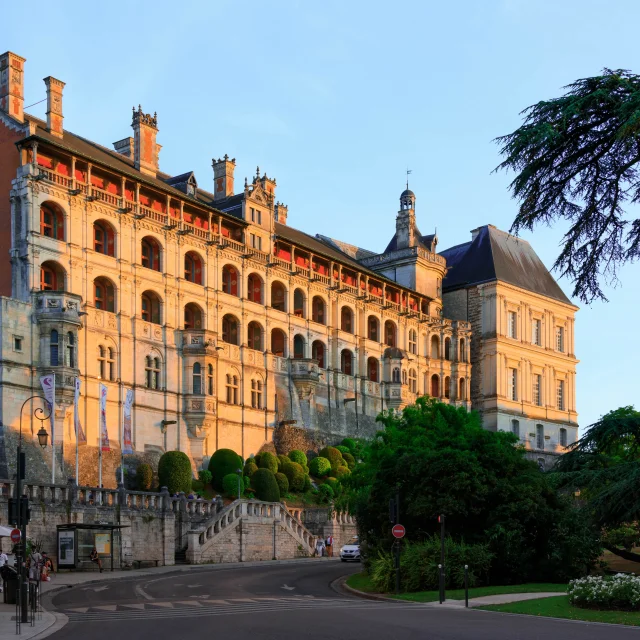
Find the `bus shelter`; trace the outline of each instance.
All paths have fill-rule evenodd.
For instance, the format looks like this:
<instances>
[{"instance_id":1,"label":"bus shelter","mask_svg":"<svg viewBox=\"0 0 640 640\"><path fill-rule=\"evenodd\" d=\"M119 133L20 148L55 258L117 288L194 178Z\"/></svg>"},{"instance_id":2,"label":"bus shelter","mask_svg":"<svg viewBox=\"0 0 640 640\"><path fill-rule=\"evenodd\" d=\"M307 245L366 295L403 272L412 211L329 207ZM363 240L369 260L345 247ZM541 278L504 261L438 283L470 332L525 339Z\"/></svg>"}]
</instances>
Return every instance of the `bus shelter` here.
<instances>
[{"instance_id":1,"label":"bus shelter","mask_svg":"<svg viewBox=\"0 0 640 640\"><path fill-rule=\"evenodd\" d=\"M109 561L111 572L116 568L120 568L121 548L121 530L129 525L123 525L103 523L79 523L77 524L66 524L57 526L57 559L59 568L77 569L92 562L89 557L94 545L104 566Z\"/></svg>"}]
</instances>

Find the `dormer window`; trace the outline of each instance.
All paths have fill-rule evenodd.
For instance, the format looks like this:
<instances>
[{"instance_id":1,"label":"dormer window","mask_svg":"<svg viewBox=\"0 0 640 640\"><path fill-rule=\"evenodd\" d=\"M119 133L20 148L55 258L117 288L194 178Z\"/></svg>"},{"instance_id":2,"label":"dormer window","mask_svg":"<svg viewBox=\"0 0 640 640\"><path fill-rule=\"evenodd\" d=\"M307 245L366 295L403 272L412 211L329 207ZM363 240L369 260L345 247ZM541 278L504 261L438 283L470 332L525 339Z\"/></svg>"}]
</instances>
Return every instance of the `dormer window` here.
<instances>
[{"instance_id":1,"label":"dormer window","mask_svg":"<svg viewBox=\"0 0 640 640\"><path fill-rule=\"evenodd\" d=\"M195 185L191 183L187 183L187 190L186 188L187 195L195 197Z\"/></svg>"}]
</instances>

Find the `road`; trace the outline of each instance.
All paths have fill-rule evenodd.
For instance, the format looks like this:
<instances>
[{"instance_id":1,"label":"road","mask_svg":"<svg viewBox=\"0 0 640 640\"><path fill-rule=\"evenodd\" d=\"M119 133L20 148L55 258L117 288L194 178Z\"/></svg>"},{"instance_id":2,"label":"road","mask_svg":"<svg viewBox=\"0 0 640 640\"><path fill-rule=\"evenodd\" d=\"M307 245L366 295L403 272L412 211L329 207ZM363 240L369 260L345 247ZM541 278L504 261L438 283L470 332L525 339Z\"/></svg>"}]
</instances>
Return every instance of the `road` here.
<instances>
[{"instance_id":1,"label":"road","mask_svg":"<svg viewBox=\"0 0 640 640\"><path fill-rule=\"evenodd\" d=\"M331 585L338 577L361 570L359 565L319 561L293 564L229 568L193 567L151 578L147 576L81 586L53 594L44 605L68 616L69 623L49 638L53 640L111 640L128 637L138 640L179 639L183 637L201 637L208 627L217 637L238 640L281 640L293 637L308 640L346 639L387 640L391 639L416 640L577 640L624 640L639 637L636 629L460 609L442 608L417 604L361 600L335 591Z\"/></svg>"}]
</instances>

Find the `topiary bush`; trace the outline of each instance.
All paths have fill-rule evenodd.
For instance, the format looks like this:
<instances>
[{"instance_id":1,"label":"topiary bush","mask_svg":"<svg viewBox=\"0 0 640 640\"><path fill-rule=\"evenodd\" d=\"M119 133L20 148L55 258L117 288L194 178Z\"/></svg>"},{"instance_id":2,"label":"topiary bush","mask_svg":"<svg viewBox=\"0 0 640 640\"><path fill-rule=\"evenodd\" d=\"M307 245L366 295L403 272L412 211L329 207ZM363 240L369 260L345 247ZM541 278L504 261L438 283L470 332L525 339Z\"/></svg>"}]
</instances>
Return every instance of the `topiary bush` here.
<instances>
[{"instance_id":1,"label":"topiary bush","mask_svg":"<svg viewBox=\"0 0 640 640\"><path fill-rule=\"evenodd\" d=\"M237 473L230 473L225 475L223 479L223 492L226 497L236 499L238 496L238 477L239 477ZM244 489L244 484L242 483L240 488L242 492Z\"/></svg>"},{"instance_id":2,"label":"topiary bush","mask_svg":"<svg viewBox=\"0 0 640 640\"><path fill-rule=\"evenodd\" d=\"M319 498L321 502L330 502L334 497L334 492L331 486L327 484L323 484L318 487L318 492Z\"/></svg>"},{"instance_id":3,"label":"topiary bush","mask_svg":"<svg viewBox=\"0 0 640 640\"><path fill-rule=\"evenodd\" d=\"M218 449L211 457L209 464L209 470L212 475L212 483L213 487L219 490L223 490L223 479L227 474L236 473L237 469L241 469L243 466L242 458L232 450L228 449Z\"/></svg>"},{"instance_id":4,"label":"topiary bush","mask_svg":"<svg viewBox=\"0 0 640 640\"><path fill-rule=\"evenodd\" d=\"M310 477L307 473L304 477L304 482L303 491L306 492L312 489L312 485Z\"/></svg>"},{"instance_id":5,"label":"topiary bush","mask_svg":"<svg viewBox=\"0 0 640 640\"><path fill-rule=\"evenodd\" d=\"M349 448L343 445L336 445L336 447L335 448L339 450L343 455L343 458L345 453L350 453L350 452Z\"/></svg>"},{"instance_id":6,"label":"topiary bush","mask_svg":"<svg viewBox=\"0 0 640 640\"><path fill-rule=\"evenodd\" d=\"M260 456L260 460L258 466L260 468L265 468L270 470L274 474L278 472L278 460L275 454L268 452L263 452Z\"/></svg>"},{"instance_id":7,"label":"topiary bush","mask_svg":"<svg viewBox=\"0 0 640 640\"><path fill-rule=\"evenodd\" d=\"M258 499L269 502L280 502L280 492L276 478L273 472L266 468L259 468L253 475L251 479L252 485Z\"/></svg>"},{"instance_id":8,"label":"topiary bush","mask_svg":"<svg viewBox=\"0 0 640 640\"><path fill-rule=\"evenodd\" d=\"M333 470L340 466L344 464L342 454L339 450L334 447L326 447L320 451L319 456L328 459Z\"/></svg>"},{"instance_id":9,"label":"topiary bush","mask_svg":"<svg viewBox=\"0 0 640 640\"><path fill-rule=\"evenodd\" d=\"M292 491L298 492L303 490L305 474L303 467L298 463L290 461L282 467L282 471L286 476L289 482L289 486Z\"/></svg>"},{"instance_id":10,"label":"topiary bush","mask_svg":"<svg viewBox=\"0 0 640 640\"><path fill-rule=\"evenodd\" d=\"M254 473L258 470L258 466L256 464L253 459L250 459L245 463L243 472L245 476L252 477Z\"/></svg>"},{"instance_id":11,"label":"topiary bush","mask_svg":"<svg viewBox=\"0 0 640 640\"><path fill-rule=\"evenodd\" d=\"M330 477L325 480L324 484L326 484L331 487L333 491L335 496L339 495L341 489L339 481L336 478Z\"/></svg>"},{"instance_id":12,"label":"topiary bush","mask_svg":"<svg viewBox=\"0 0 640 640\"><path fill-rule=\"evenodd\" d=\"M335 478L340 479L349 476L351 473L347 466L340 466L336 469L335 474Z\"/></svg>"},{"instance_id":13,"label":"topiary bush","mask_svg":"<svg viewBox=\"0 0 640 640\"><path fill-rule=\"evenodd\" d=\"M161 456L158 465L158 474L161 487L166 486L171 495L181 492L189 493L191 489L192 475L192 470L191 463L188 457L184 452L178 451L168 451Z\"/></svg>"},{"instance_id":14,"label":"topiary bush","mask_svg":"<svg viewBox=\"0 0 640 640\"><path fill-rule=\"evenodd\" d=\"M329 460L324 457L319 456L313 459L312 459L309 465L310 474L316 477L321 478L327 476L331 470L331 464Z\"/></svg>"},{"instance_id":15,"label":"topiary bush","mask_svg":"<svg viewBox=\"0 0 640 640\"><path fill-rule=\"evenodd\" d=\"M294 449L289 452L288 457L291 461L300 464L304 468L308 463L307 456L303 451Z\"/></svg>"},{"instance_id":16,"label":"topiary bush","mask_svg":"<svg viewBox=\"0 0 640 640\"><path fill-rule=\"evenodd\" d=\"M203 469L199 471L198 475L198 479L202 482L203 486L209 485L211 483L212 479L212 475L210 471L206 469Z\"/></svg>"},{"instance_id":17,"label":"topiary bush","mask_svg":"<svg viewBox=\"0 0 640 640\"><path fill-rule=\"evenodd\" d=\"M192 479L191 488L191 492L200 493L204 490L204 485L200 480L196 479Z\"/></svg>"},{"instance_id":18,"label":"topiary bush","mask_svg":"<svg viewBox=\"0 0 640 640\"><path fill-rule=\"evenodd\" d=\"M259 469L259 462L261 454L259 453L258 453L253 456L250 457L247 461L250 459L254 459L253 460L258 467Z\"/></svg>"},{"instance_id":19,"label":"topiary bush","mask_svg":"<svg viewBox=\"0 0 640 640\"><path fill-rule=\"evenodd\" d=\"M343 453L343 458L347 465L350 470L352 470L355 466L356 462L354 456L347 452L348 453Z\"/></svg>"},{"instance_id":20,"label":"topiary bush","mask_svg":"<svg viewBox=\"0 0 640 640\"><path fill-rule=\"evenodd\" d=\"M281 471L283 465L289 463L287 462L291 462L287 456L281 454L277 456L278 462L278 467L279 471Z\"/></svg>"},{"instance_id":21,"label":"topiary bush","mask_svg":"<svg viewBox=\"0 0 640 640\"><path fill-rule=\"evenodd\" d=\"M352 454L356 450L357 446L356 442L354 439L350 438L346 438L342 440L341 445L345 446Z\"/></svg>"},{"instance_id":22,"label":"topiary bush","mask_svg":"<svg viewBox=\"0 0 640 640\"><path fill-rule=\"evenodd\" d=\"M147 491L151 490L153 482L153 472L152 468L149 464L143 463L138 466L136 470L136 484L137 490L142 491Z\"/></svg>"},{"instance_id":23,"label":"topiary bush","mask_svg":"<svg viewBox=\"0 0 640 640\"><path fill-rule=\"evenodd\" d=\"M287 477L284 473L279 472L275 474L275 476L281 497L289 492L289 482Z\"/></svg>"}]
</instances>

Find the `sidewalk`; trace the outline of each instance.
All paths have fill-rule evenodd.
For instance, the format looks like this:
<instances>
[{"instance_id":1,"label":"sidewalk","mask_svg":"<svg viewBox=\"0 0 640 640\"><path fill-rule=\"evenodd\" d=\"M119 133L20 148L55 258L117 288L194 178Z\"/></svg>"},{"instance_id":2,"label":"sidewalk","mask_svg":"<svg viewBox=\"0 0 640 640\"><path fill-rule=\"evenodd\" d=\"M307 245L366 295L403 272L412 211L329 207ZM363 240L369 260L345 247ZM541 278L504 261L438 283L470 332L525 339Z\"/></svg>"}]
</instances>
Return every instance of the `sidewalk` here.
<instances>
[{"instance_id":1,"label":"sidewalk","mask_svg":"<svg viewBox=\"0 0 640 640\"><path fill-rule=\"evenodd\" d=\"M28 640L33 638L44 637L58 630L59 626L56 625L57 619L55 615L47 611L43 610L36 621L35 627L26 622L21 625L21 636L16 636L16 604L5 604L0 601L0 637L4 640L13 637L19 637L23 639Z\"/></svg>"},{"instance_id":2,"label":"sidewalk","mask_svg":"<svg viewBox=\"0 0 640 640\"><path fill-rule=\"evenodd\" d=\"M540 592L536 593L506 594L480 597L469 599L469 608L498 604L502 604L550 597L566 595L566 592ZM465 608L465 600L446 600L442 606ZM430 603L424 603L430 606L441 606L437 601Z\"/></svg>"}]
</instances>

